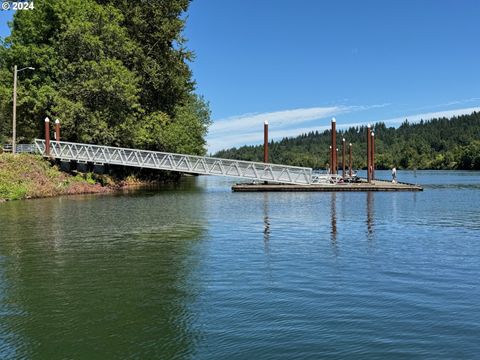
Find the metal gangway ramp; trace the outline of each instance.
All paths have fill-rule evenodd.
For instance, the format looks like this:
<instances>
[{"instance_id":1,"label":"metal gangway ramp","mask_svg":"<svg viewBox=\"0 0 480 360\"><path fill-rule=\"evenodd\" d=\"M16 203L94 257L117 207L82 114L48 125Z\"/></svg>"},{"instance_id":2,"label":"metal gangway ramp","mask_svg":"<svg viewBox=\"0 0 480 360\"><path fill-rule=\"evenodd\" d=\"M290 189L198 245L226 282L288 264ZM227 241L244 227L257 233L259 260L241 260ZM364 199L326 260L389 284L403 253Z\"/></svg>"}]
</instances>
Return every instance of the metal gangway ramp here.
<instances>
[{"instance_id":1,"label":"metal gangway ramp","mask_svg":"<svg viewBox=\"0 0 480 360\"><path fill-rule=\"evenodd\" d=\"M210 157L142 150L59 141L50 141L48 156L63 161L91 162L98 164L107 164L128 166L206 175L211 175L241 178L256 181L265 181L289 184L308 185L314 182L311 168L265 163L226 159ZM39 153L46 154L46 144L44 139L35 139L35 145Z\"/></svg>"}]
</instances>

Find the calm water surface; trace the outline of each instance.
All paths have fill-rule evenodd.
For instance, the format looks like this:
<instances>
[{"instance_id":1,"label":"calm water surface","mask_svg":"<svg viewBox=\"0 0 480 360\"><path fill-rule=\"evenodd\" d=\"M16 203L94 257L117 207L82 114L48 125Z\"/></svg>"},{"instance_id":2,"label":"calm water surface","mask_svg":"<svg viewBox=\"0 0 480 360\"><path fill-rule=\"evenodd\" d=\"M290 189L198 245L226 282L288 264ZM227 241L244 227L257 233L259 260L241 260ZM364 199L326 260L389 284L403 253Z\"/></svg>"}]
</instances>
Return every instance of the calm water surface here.
<instances>
[{"instance_id":1,"label":"calm water surface","mask_svg":"<svg viewBox=\"0 0 480 360\"><path fill-rule=\"evenodd\" d=\"M317 359L321 358L388 359L471 359L480 357L480 172L399 172L399 180L425 184L424 193L230 193L231 180L211 177L187 178L180 184L159 190L147 190L111 195L81 196L13 202L0 204L0 359L97 359L120 358L151 359ZM388 178L390 174L378 172L377 176Z\"/></svg>"}]
</instances>

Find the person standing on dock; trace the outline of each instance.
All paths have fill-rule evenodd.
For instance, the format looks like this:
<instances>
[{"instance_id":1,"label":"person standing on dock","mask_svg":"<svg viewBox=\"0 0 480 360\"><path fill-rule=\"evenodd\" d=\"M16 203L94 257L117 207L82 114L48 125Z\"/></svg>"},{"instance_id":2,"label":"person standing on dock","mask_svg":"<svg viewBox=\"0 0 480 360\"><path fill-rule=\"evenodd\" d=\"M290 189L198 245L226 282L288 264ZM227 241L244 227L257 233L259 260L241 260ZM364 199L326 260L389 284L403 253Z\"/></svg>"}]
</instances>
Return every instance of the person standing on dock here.
<instances>
[{"instance_id":1,"label":"person standing on dock","mask_svg":"<svg viewBox=\"0 0 480 360\"><path fill-rule=\"evenodd\" d=\"M396 183L397 181L397 172L396 167L393 167L392 170L392 183Z\"/></svg>"}]
</instances>

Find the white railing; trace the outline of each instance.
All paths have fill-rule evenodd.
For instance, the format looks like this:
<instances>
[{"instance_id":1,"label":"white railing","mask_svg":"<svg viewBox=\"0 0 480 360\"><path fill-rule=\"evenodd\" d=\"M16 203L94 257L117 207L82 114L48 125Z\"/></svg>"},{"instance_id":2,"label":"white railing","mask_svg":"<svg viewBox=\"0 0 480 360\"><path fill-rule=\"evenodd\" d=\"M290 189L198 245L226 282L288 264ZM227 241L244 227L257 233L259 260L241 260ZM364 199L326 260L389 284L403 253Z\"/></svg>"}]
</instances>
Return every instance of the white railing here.
<instances>
[{"instance_id":1,"label":"white railing","mask_svg":"<svg viewBox=\"0 0 480 360\"><path fill-rule=\"evenodd\" d=\"M16 153L33 153L37 151L36 146L33 144L17 144L16 147ZM12 152L13 148L12 144L6 144L4 145L3 146L3 151L6 152Z\"/></svg>"},{"instance_id":2,"label":"white railing","mask_svg":"<svg viewBox=\"0 0 480 360\"><path fill-rule=\"evenodd\" d=\"M307 185L312 183L312 169L310 168L236 160L152 151L123 148L57 141L50 141L49 156L60 160L69 161L73 160L83 162L118 165L174 171L189 173L233 177L248 179L255 181L265 181L290 184ZM35 139L35 145L40 153L45 154L45 139Z\"/></svg>"}]
</instances>

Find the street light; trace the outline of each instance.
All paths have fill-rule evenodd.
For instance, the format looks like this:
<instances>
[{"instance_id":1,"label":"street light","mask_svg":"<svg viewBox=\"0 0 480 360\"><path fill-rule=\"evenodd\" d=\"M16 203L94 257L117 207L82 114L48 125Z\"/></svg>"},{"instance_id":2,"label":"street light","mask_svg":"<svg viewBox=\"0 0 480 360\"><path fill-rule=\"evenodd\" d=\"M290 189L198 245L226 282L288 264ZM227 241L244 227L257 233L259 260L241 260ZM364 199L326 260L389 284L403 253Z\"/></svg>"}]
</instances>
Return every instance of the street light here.
<instances>
[{"instance_id":1,"label":"street light","mask_svg":"<svg viewBox=\"0 0 480 360\"><path fill-rule=\"evenodd\" d=\"M13 121L12 148L12 153L15 154L16 152L16 103L17 83L17 74L22 71L27 69L31 70L35 70L35 68L31 67L26 67L19 70L17 70L17 65L15 65L14 68L14 80L13 101Z\"/></svg>"}]
</instances>

